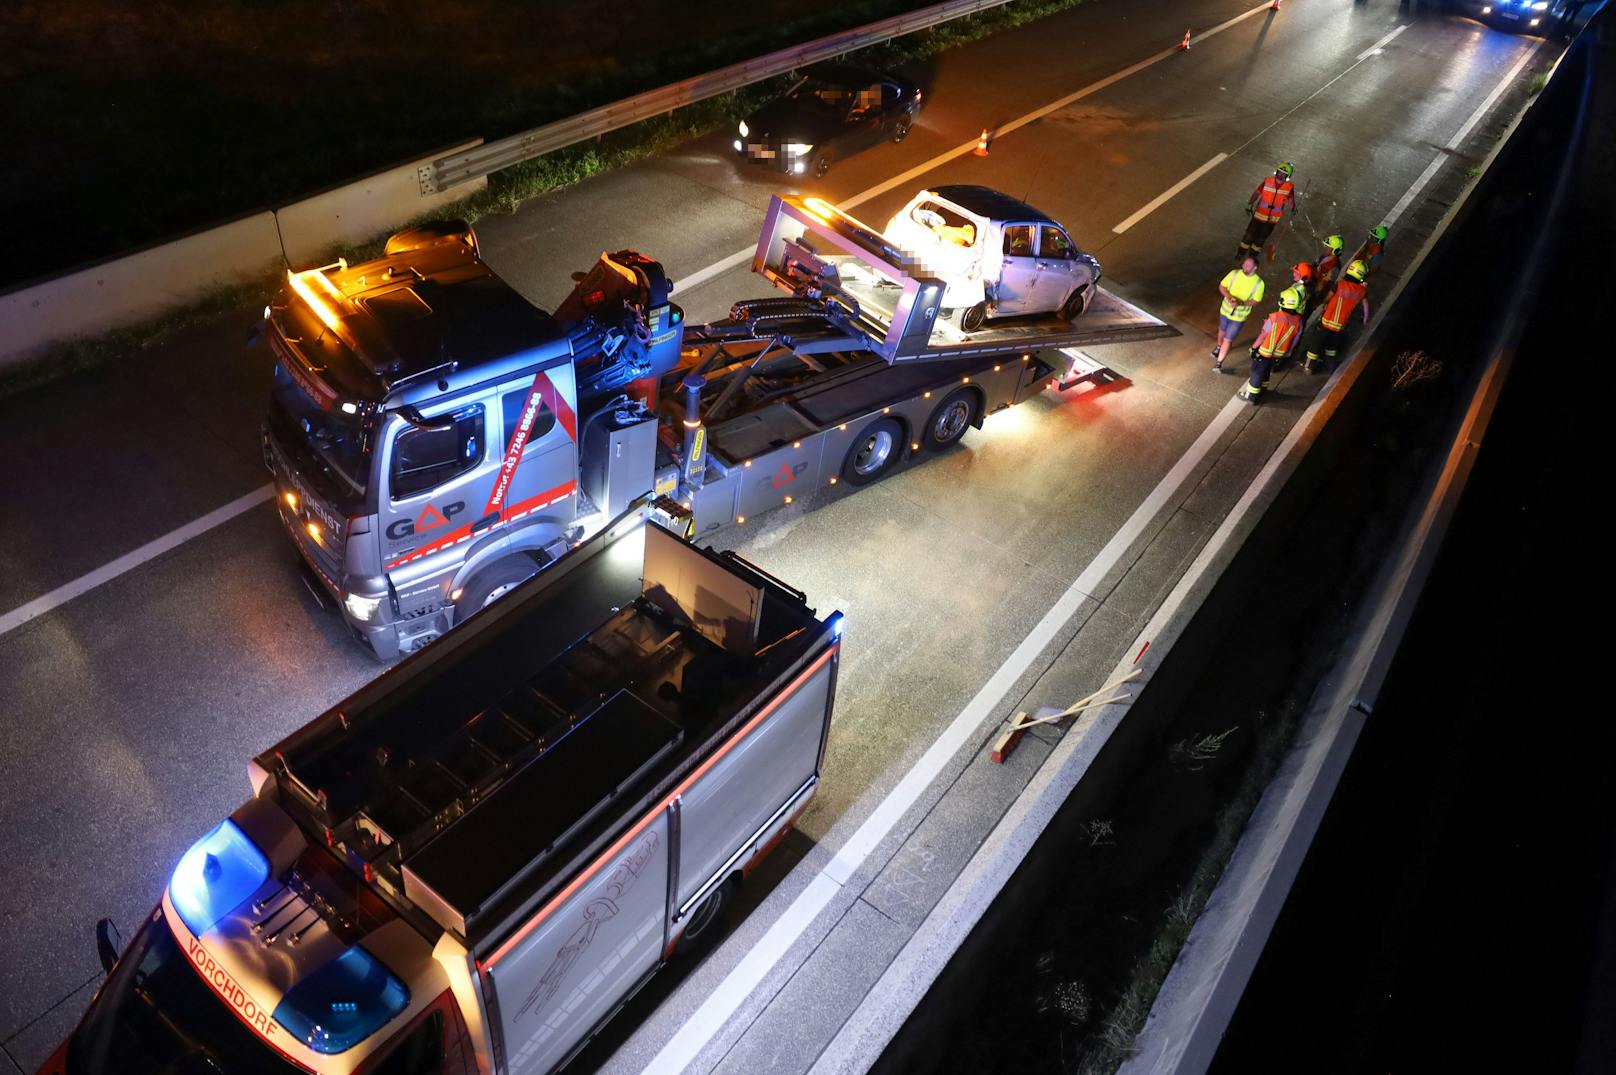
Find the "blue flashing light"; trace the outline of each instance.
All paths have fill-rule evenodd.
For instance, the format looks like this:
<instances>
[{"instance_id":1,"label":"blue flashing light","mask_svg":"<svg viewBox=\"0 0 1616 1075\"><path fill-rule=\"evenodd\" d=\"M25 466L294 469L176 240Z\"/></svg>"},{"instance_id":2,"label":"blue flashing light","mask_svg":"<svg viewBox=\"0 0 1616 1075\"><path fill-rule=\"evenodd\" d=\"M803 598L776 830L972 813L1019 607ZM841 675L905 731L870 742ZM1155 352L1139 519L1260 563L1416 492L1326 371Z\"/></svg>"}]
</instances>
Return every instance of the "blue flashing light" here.
<instances>
[{"instance_id":1,"label":"blue flashing light","mask_svg":"<svg viewBox=\"0 0 1616 1075\"><path fill-rule=\"evenodd\" d=\"M828 621L831 631L831 636L833 640L838 641L841 639L844 627L844 617L842 613L838 612L832 614Z\"/></svg>"},{"instance_id":2,"label":"blue flashing light","mask_svg":"<svg viewBox=\"0 0 1616 1075\"><path fill-rule=\"evenodd\" d=\"M354 945L287 990L272 1017L316 1052L329 1055L344 1052L376 1031L408 1007L410 993L405 985L379 961L361 946Z\"/></svg>"},{"instance_id":3,"label":"blue flashing light","mask_svg":"<svg viewBox=\"0 0 1616 1075\"><path fill-rule=\"evenodd\" d=\"M226 819L193 845L182 857L171 876L168 895L176 911L193 934L201 935L255 892L269 878L270 866L266 857L231 819Z\"/></svg>"}]
</instances>

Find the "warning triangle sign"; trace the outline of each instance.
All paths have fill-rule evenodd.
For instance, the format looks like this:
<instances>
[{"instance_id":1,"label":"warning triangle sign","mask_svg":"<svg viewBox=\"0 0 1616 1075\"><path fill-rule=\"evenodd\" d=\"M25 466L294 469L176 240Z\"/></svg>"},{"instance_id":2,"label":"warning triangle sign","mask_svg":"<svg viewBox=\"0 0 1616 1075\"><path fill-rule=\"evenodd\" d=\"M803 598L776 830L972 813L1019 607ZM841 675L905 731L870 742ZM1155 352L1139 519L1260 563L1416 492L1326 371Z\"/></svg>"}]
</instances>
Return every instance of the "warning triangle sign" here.
<instances>
[{"instance_id":1,"label":"warning triangle sign","mask_svg":"<svg viewBox=\"0 0 1616 1075\"><path fill-rule=\"evenodd\" d=\"M776 489L780 488L794 481L796 476L789 463L782 463L781 467L774 476L771 482L771 488Z\"/></svg>"},{"instance_id":2,"label":"warning triangle sign","mask_svg":"<svg viewBox=\"0 0 1616 1075\"><path fill-rule=\"evenodd\" d=\"M446 519L431 505L427 504L414 524L416 531L420 532L445 523Z\"/></svg>"}]
</instances>

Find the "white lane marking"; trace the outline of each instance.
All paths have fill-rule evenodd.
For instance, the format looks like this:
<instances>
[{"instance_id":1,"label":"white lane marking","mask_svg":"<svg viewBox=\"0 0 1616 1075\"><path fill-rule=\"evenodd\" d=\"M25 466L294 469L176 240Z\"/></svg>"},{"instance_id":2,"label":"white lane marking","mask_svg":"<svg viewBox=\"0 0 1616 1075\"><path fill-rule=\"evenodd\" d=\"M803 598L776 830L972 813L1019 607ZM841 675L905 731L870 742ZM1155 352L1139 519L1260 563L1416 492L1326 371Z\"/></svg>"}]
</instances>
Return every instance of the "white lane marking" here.
<instances>
[{"instance_id":1,"label":"white lane marking","mask_svg":"<svg viewBox=\"0 0 1616 1075\"><path fill-rule=\"evenodd\" d=\"M1170 502L1238 416L1250 409L1242 400L1231 399L1049 611L821 871L766 932L756 947L735 966L643 1070L648 1073L679 1072L689 1065L829 903L932 782L956 752L972 738L1051 641L1057 635L1160 512Z\"/></svg>"},{"instance_id":2,"label":"white lane marking","mask_svg":"<svg viewBox=\"0 0 1616 1075\"><path fill-rule=\"evenodd\" d=\"M1175 46L1160 51L1059 99L991 130L992 136L997 139L1177 54L1182 51ZM839 203L838 208L848 211L974 150L978 139L973 138ZM754 253L756 247L748 247L674 282L675 290L686 293L730 268L740 264ZM1266 2L1196 34L1196 41L1203 41L1270 9Z\"/></svg>"},{"instance_id":3,"label":"white lane marking","mask_svg":"<svg viewBox=\"0 0 1616 1075\"><path fill-rule=\"evenodd\" d=\"M1399 34L1408 28L1408 23L1399 26L1381 39L1357 55L1356 60L1361 62L1371 56L1379 54L1383 48L1387 44Z\"/></svg>"},{"instance_id":4,"label":"white lane marking","mask_svg":"<svg viewBox=\"0 0 1616 1075\"><path fill-rule=\"evenodd\" d=\"M1240 153L1253 144L1264 135L1351 72L1370 56L1379 54L1383 46L1408 28L1409 24L1401 24L1385 35L1372 46L1359 54L1354 62L1244 142L1231 153L1220 153L1113 228L1114 233L1122 234L1227 158Z\"/></svg>"},{"instance_id":5,"label":"white lane marking","mask_svg":"<svg viewBox=\"0 0 1616 1075\"><path fill-rule=\"evenodd\" d=\"M1447 161L1451 153L1459 148L1474 128L1490 110L1505 90L1514 83L1522 69L1535 55L1539 44L1535 42L1528 46L1523 54L1459 129L1388 213L1381 224L1389 228L1399 219Z\"/></svg>"},{"instance_id":6,"label":"white lane marking","mask_svg":"<svg viewBox=\"0 0 1616 1075\"><path fill-rule=\"evenodd\" d=\"M267 484L102 566L0 616L0 636L143 564L273 497L273 485Z\"/></svg>"},{"instance_id":7,"label":"white lane marking","mask_svg":"<svg viewBox=\"0 0 1616 1075\"><path fill-rule=\"evenodd\" d=\"M1220 152L1151 201L1121 222L1114 226L1113 231L1117 234L1122 234L1227 158L1229 154Z\"/></svg>"}]
</instances>

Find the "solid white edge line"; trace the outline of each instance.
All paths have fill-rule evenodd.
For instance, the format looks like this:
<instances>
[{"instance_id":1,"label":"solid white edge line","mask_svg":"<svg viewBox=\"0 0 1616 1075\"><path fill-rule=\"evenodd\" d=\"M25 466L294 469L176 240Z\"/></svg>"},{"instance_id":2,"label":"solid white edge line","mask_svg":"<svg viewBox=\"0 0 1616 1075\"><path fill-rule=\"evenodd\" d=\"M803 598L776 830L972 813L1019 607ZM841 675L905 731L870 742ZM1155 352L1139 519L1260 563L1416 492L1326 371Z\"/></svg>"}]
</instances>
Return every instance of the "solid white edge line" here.
<instances>
[{"instance_id":1,"label":"solid white edge line","mask_svg":"<svg viewBox=\"0 0 1616 1075\"><path fill-rule=\"evenodd\" d=\"M0 636L147 562L203 533L272 498L274 491L272 484L267 484L201 517L0 616Z\"/></svg>"},{"instance_id":2,"label":"solid white edge line","mask_svg":"<svg viewBox=\"0 0 1616 1075\"><path fill-rule=\"evenodd\" d=\"M766 931L762 940L727 975L644 1069L648 1074L682 1070L690 1064L800 936L808 930L836 892L841 890L962 746L988 721L1009 691L1032 664L1177 493L1234 422L1249 406L1232 397L1111 539L953 721L870 814L808 886Z\"/></svg>"},{"instance_id":3,"label":"solid white edge line","mask_svg":"<svg viewBox=\"0 0 1616 1075\"><path fill-rule=\"evenodd\" d=\"M1227 153L1220 152L1183 178L1136 212L1114 226L1113 232L1120 235L1124 233L1151 213L1201 177L1228 157Z\"/></svg>"},{"instance_id":4,"label":"solid white edge line","mask_svg":"<svg viewBox=\"0 0 1616 1075\"><path fill-rule=\"evenodd\" d=\"M1175 46L1162 50L1052 102L989 130L993 137L997 139L1183 51ZM836 204L843 211L851 211L864 203L976 149L978 139L974 138ZM709 281L723 272L740 264L755 252L754 245L675 281L675 292L686 293ZM1203 41L1269 9L1269 4L1263 3L1199 33L1196 40Z\"/></svg>"},{"instance_id":5,"label":"solid white edge line","mask_svg":"<svg viewBox=\"0 0 1616 1075\"><path fill-rule=\"evenodd\" d=\"M1499 98L1516 80L1521 71L1536 54L1540 42L1532 42L1501 80L1442 149L1383 219L1382 224L1389 228L1394 225L1448 160L1450 153L1457 150L1473 129L1490 110Z\"/></svg>"}]
</instances>

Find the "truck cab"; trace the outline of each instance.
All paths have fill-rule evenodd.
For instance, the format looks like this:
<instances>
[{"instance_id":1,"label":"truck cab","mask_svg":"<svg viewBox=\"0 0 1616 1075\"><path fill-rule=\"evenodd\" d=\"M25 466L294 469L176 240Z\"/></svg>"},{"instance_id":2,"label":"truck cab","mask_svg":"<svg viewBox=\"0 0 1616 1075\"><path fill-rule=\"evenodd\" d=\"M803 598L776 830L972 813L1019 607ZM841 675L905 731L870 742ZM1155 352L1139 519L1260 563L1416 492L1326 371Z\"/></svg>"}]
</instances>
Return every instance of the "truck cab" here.
<instances>
[{"instance_id":1,"label":"truck cab","mask_svg":"<svg viewBox=\"0 0 1616 1075\"><path fill-rule=\"evenodd\" d=\"M413 651L538 570L583 534L586 519L612 516L652 485L654 422L642 402L603 398L611 380L580 401L577 363L620 341L621 330L579 307L579 320L565 327L500 280L479 257L471 230L455 222L394 236L379 260L288 272L286 285L265 312L265 335L276 359L270 405L262 436L265 461L274 477L277 512L306 564L337 604L354 634L384 660ZM660 319L666 337L677 318L656 264L640 260L626 281L620 272L595 289L595 312L612 297L644 349L644 318ZM636 451L617 453L617 466L580 476L580 438L587 428L595 435L632 439ZM626 313L619 295L627 288L640 303Z\"/></svg>"}]
</instances>

